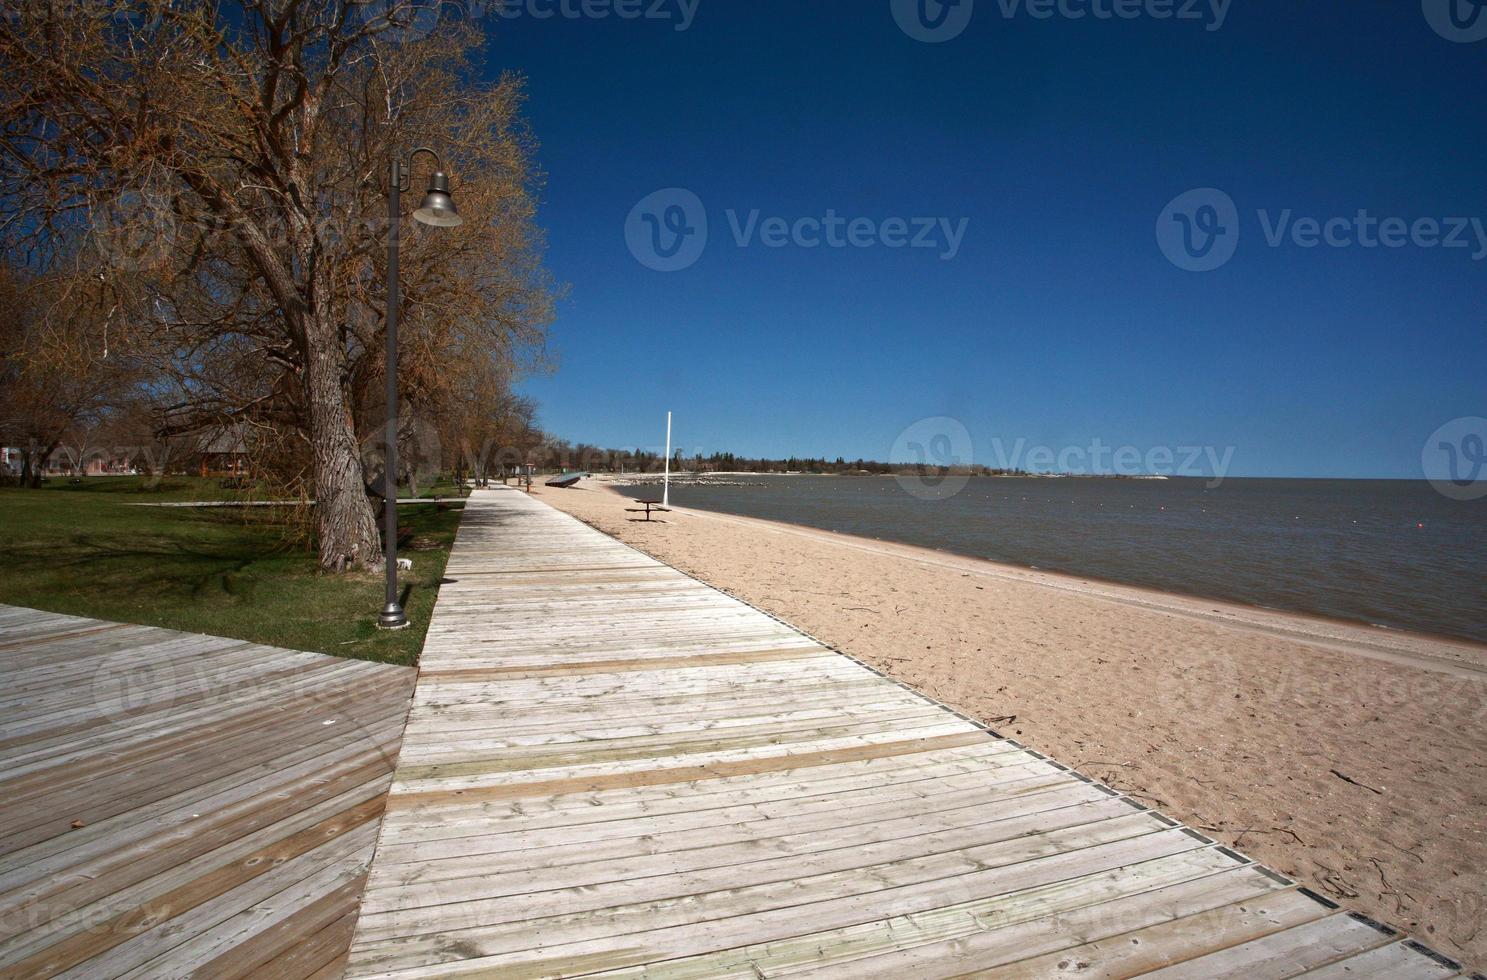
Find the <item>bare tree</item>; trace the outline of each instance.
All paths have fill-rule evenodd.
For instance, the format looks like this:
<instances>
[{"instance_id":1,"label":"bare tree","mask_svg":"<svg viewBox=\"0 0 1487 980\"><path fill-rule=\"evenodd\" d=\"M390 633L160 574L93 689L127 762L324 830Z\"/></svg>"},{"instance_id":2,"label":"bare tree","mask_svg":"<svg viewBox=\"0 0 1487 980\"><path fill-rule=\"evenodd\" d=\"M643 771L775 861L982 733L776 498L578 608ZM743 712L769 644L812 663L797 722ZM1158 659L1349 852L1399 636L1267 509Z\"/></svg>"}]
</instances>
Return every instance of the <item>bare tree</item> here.
<instances>
[{"instance_id":1,"label":"bare tree","mask_svg":"<svg viewBox=\"0 0 1487 980\"><path fill-rule=\"evenodd\" d=\"M138 376L137 366L129 357L108 348L112 308L101 288L90 278L32 277L7 268L0 272L0 403L0 442L18 448L22 456L22 483L35 487L53 454L70 438L84 443L76 457L86 454L92 435L122 402Z\"/></svg>"},{"instance_id":2,"label":"bare tree","mask_svg":"<svg viewBox=\"0 0 1487 980\"><path fill-rule=\"evenodd\" d=\"M480 82L468 56L479 40L476 32L439 23L427 37L398 45L408 0L371 5L357 0L76 0L72 3L22 0L14 14L0 19L0 64L7 80L0 98L1 216L10 243L37 255L70 229L93 225L99 251L111 260L108 287L139 321L155 328L147 341L181 397L167 409L166 429L247 418L302 433L316 496L319 563L327 569L379 562L378 530L366 494L355 426L357 394L373 385L381 343L385 178L389 156L425 142L445 149L467 225L441 237L410 235L403 291L411 352L410 397L434 402L449 356L520 359L522 350L539 350L552 301L533 221L535 189L530 140L519 122L519 81Z\"/></svg>"}]
</instances>

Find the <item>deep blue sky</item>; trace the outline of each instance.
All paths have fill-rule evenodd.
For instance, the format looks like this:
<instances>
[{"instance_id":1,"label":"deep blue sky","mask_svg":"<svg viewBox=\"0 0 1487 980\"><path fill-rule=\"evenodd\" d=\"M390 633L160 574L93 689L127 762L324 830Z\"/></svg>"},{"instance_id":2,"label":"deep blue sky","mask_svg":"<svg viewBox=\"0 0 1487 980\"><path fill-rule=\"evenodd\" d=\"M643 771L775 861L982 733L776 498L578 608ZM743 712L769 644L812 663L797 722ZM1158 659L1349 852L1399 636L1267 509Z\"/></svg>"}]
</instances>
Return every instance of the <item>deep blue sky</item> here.
<instances>
[{"instance_id":1,"label":"deep blue sky","mask_svg":"<svg viewBox=\"0 0 1487 980\"><path fill-rule=\"evenodd\" d=\"M1419 476L1421 447L1436 427L1458 416L1487 415L1487 264L1468 249L1267 248L1257 211L1313 216L1487 217L1487 42L1450 44L1428 26L1418 0L1234 0L1221 30L1193 22L1004 19L998 0L979 0L966 32L943 44L921 44L897 28L887 0L701 0L689 30L675 31L678 20L490 19L489 69L524 72L546 180L540 219L550 236L549 268L572 288L551 333L560 368L523 386L540 401L542 425L559 436L613 446L660 445L666 409L676 412L676 443L688 450L887 458L900 431L924 416L955 416L970 430L977 462L993 464L991 442L1234 446L1232 475ZM736 247L727 210L771 216L940 216L969 222L959 255L944 262L931 250ZM1165 205L1184 190L1222 188L1238 205L1241 243L1231 263L1207 274L1179 270L1159 251L1154 228ZM643 267L625 245L625 219L640 198L664 187L687 187L703 200L711 227L708 247L695 266L670 274Z\"/></svg>"}]
</instances>

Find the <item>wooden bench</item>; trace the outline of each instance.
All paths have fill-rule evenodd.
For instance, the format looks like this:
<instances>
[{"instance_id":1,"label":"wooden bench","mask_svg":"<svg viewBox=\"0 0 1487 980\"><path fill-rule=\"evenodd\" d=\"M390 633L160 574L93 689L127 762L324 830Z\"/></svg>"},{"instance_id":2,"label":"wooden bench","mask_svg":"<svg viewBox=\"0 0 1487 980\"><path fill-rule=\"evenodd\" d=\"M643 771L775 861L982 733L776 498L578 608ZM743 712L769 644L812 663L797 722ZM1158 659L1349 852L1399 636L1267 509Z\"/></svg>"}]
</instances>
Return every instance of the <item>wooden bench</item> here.
<instances>
[{"instance_id":1,"label":"wooden bench","mask_svg":"<svg viewBox=\"0 0 1487 980\"><path fill-rule=\"evenodd\" d=\"M641 508L626 508L627 512L640 513L644 512L645 516L644 520L650 522L652 512L670 512L670 508L663 505L661 500L647 500L638 500L635 502L644 505L643 509Z\"/></svg>"}]
</instances>

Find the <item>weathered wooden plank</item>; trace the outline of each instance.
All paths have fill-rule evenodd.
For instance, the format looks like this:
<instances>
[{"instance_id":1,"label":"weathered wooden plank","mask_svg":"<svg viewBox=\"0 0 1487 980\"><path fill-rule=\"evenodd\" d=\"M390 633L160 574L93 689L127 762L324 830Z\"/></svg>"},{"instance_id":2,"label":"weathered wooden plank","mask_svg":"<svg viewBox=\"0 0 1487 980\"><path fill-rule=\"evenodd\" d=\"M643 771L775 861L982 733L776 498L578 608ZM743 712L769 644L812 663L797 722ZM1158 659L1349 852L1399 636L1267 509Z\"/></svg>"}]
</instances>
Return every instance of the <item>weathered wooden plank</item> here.
<instances>
[{"instance_id":1,"label":"weathered wooden plank","mask_svg":"<svg viewBox=\"0 0 1487 980\"><path fill-rule=\"evenodd\" d=\"M814 799L793 799L771 805L747 804L708 810L688 810L564 826L524 827L507 832L498 825L470 819L448 827L462 832L461 836L448 835L407 844L388 842L384 859L387 865L462 857L476 864L483 853L501 853L513 858L518 851L542 847L551 859L559 848L572 846L588 858L612 843L632 854L638 849L631 841L642 838L645 850L660 850L679 835L693 835L716 846L731 838L756 842L796 832L796 828L846 828L908 818L923 821L915 826L930 829L940 820L959 819L961 809L987 808L977 816L989 817L1001 805L1049 793L1053 799L1105 800L1109 798L1097 789L1070 781L1058 772L1045 772L1001 780L976 777L977 784L967 789L929 796L878 790L849 797L833 794ZM537 860L537 855L526 855L520 860Z\"/></svg>"},{"instance_id":2,"label":"weathered wooden plank","mask_svg":"<svg viewBox=\"0 0 1487 980\"><path fill-rule=\"evenodd\" d=\"M214 976L246 980L251 977L305 977L309 978L332 977L339 980L344 970L344 962L354 933L358 900L365 883L364 875L347 885L347 891L351 896L346 913L311 936L298 938L275 957L249 970L235 972L218 962L209 963L202 973Z\"/></svg>"},{"instance_id":3,"label":"weathered wooden plank","mask_svg":"<svg viewBox=\"0 0 1487 980\"><path fill-rule=\"evenodd\" d=\"M897 755L918 754L943 748L977 744L990 738L981 732L973 731L896 740L865 741L794 753L783 753L737 758L711 759L696 764L654 768L616 766L620 771L524 781L505 780L483 785L468 781L463 785L433 789L420 789L414 784L397 786L388 807L399 810L448 803L515 799L651 785L685 783L728 776L799 770L805 767Z\"/></svg>"},{"instance_id":4,"label":"weathered wooden plank","mask_svg":"<svg viewBox=\"0 0 1487 980\"><path fill-rule=\"evenodd\" d=\"M339 963L350 940L355 909L383 808L413 680L411 670L206 637L0 606L0 668L11 681L0 700L0 975L8 977L217 975L308 977Z\"/></svg>"},{"instance_id":5,"label":"weathered wooden plank","mask_svg":"<svg viewBox=\"0 0 1487 980\"><path fill-rule=\"evenodd\" d=\"M384 820L383 845L483 834L498 835L516 831L615 822L623 825L639 818L659 818L676 813L701 813L720 808L755 808L768 816L803 805L852 806L862 793L892 793L900 797L933 797L938 791L951 792L977 787L992 769L981 763L993 758L990 750L1005 743L986 743L982 746L911 756L888 757L821 767L819 772L786 771L779 774L731 777L680 786L668 785L564 795L505 803L452 804L409 812L417 819L395 814ZM1019 766L1039 766L1038 772L1048 772L1047 763L1023 762Z\"/></svg>"},{"instance_id":6,"label":"weathered wooden plank","mask_svg":"<svg viewBox=\"0 0 1487 980\"><path fill-rule=\"evenodd\" d=\"M657 928L646 928L647 918L643 911L622 935L588 939L581 930L570 943L559 935L537 946L530 931L517 936L515 949L461 960L430 950L441 962L419 963L425 976L459 976L474 968L513 978L576 974L663 961L704 951L783 941L802 935L871 922L891 915L916 915L970 900L1003 896L1007 902L1018 892L1060 882L1080 880L1086 885L1126 868L1200 848L1196 841L1178 831L1167 831L979 870L966 871L975 864L962 861L949 876L917 877L911 867L890 875L885 886L866 893L847 893L800 903L791 900L791 882L779 885L762 909L744 903L752 896L715 906L688 905L686 918L662 917ZM411 955L406 944L388 952L393 957ZM354 945L352 959L355 965L363 952ZM824 895L832 895L834 881L825 883Z\"/></svg>"},{"instance_id":7,"label":"weathered wooden plank","mask_svg":"<svg viewBox=\"0 0 1487 980\"><path fill-rule=\"evenodd\" d=\"M56 794L24 800L6 808L10 819L0 840L0 849L11 850L67 833L70 822L81 821L84 825L171 797L184 788L211 781L224 772L270 768L287 746L301 744L321 736L325 719L285 718L270 738L267 732L249 732L219 745L215 749L161 756L156 763L89 784L63 786ZM335 719L354 727L348 715ZM313 710L322 715L330 710L324 705Z\"/></svg>"},{"instance_id":8,"label":"weathered wooden plank","mask_svg":"<svg viewBox=\"0 0 1487 980\"><path fill-rule=\"evenodd\" d=\"M1313 901L1316 908L1313 920L1176 963L1164 969L1151 971L1149 976L1163 980L1175 980L1197 974L1217 980L1283 980L1305 970L1338 961L1391 943L1399 934L1344 913L1324 915L1325 907Z\"/></svg>"},{"instance_id":9,"label":"weathered wooden plank","mask_svg":"<svg viewBox=\"0 0 1487 980\"><path fill-rule=\"evenodd\" d=\"M65 874L32 879L26 886L0 896L0 907L37 909L37 913L28 924L27 934L33 938L53 932L52 922L60 920L64 931L69 916L84 908L91 919L101 919L136 906L155 903L158 896L179 883L192 881L197 874L252 855L292 834L325 824L325 820L361 807L382 805L389 780L363 770L348 774L349 780L323 787L311 786L275 807L262 808L229 822L213 822L204 817L200 833L154 835L121 842L119 848L105 859L68 865Z\"/></svg>"},{"instance_id":10,"label":"weathered wooden plank","mask_svg":"<svg viewBox=\"0 0 1487 980\"><path fill-rule=\"evenodd\" d=\"M706 798L690 797L683 806L665 808L643 805L620 809L623 804L589 808L593 818L585 822L566 815L560 820L510 822L445 812L433 816L444 818L439 833L385 835L383 862L391 864L476 855L488 851L508 853L532 847L552 848L566 844L586 845L640 836L652 839L665 834L770 821L754 831L777 834L801 820L829 821L837 827L878 820L905 812L916 814L934 811L930 819L959 809L1042 792L1084 790L1104 798L1100 791L1071 783L1060 773L1032 763L972 774L959 780L930 779L936 792L914 791L894 782L858 790L715 806Z\"/></svg>"},{"instance_id":11,"label":"weathered wooden plank","mask_svg":"<svg viewBox=\"0 0 1487 980\"><path fill-rule=\"evenodd\" d=\"M1422 980L1444 980L1462 975L1458 968L1428 958L1419 951L1402 942L1396 943L1338 961L1297 975L1308 980L1392 980L1397 977L1416 977Z\"/></svg>"},{"instance_id":12,"label":"weathered wooden plank","mask_svg":"<svg viewBox=\"0 0 1487 980\"><path fill-rule=\"evenodd\" d=\"M41 875L57 874L74 862L84 862L111 851L134 835L146 835L152 832L173 833L192 827L203 815L221 809L240 810L258 805L258 800L291 795L308 782L335 778L342 765L376 765L390 769L398 738L395 713L362 732L349 731L324 742L296 748L280 758L283 768L266 771L260 767L232 771L200 786L188 788L165 799L53 837L20 850L0 855L0 888L10 888L17 882Z\"/></svg>"},{"instance_id":13,"label":"weathered wooden plank","mask_svg":"<svg viewBox=\"0 0 1487 980\"><path fill-rule=\"evenodd\" d=\"M305 866L281 878L279 890L224 918L228 905L216 909L198 908L197 915L205 914L184 942L177 942L177 934L165 931L139 937L135 944L141 953L163 948L164 952L119 975L132 980L149 980L167 969L184 976L303 976L316 967L306 965L305 973L279 974L269 973L265 963L280 957L336 920L353 913L365 881L367 839L374 836L370 826L357 829L344 843L338 842L305 854ZM113 972L140 958L138 954L128 959L100 958L97 966ZM234 899L232 905L245 905L245 894L223 896ZM210 929L199 928L207 921L214 923ZM260 895L275 885L258 888Z\"/></svg>"},{"instance_id":14,"label":"weathered wooden plank","mask_svg":"<svg viewBox=\"0 0 1487 980\"><path fill-rule=\"evenodd\" d=\"M706 977L811 976L824 977L939 977L977 975L1109 977L1134 975L1120 969L1100 970L1095 963L1060 951L1037 957L1040 948L1067 946L1071 938L1107 935L1238 902L1253 902L1287 886L1249 866L1241 866L1215 851L1202 849L1128 867L1093 881L1079 879L876 922L645 966L645 977L684 980ZM640 976L642 969L624 969L598 974L606 978ZM1018 963L998 969L990 965L999 959L1021 959ZM1117 953L1140 949L1127 942Z\"/></svg>"},{"instance_id":15,"label":"weathered wooden plank","mask_svg":"<svg viewBox=\"0 0 1487 980\"><path fill-rule=\"evenodd\" d=\"M114 947L85 965L86 970L135 980L153 980L161 975L161 965L180 972L172 975L211 976L199 967L230 947L250 941L258 929L272 927L274 907L281 902L296 915L336 889L365 875L369 840L374 839L374 825L368 823L278 865L272 871L182 913L175 918Z\"/></svg>"},{"instance_id":16,"label":"weathered wooden plank","mask_svg":"<svg viewBox=\"0 0 1487 980\"><path fill-rule=\"evenodd\" d=\"M967 873L984 863L985 869L1028 860L1041 849L1045 855L1059 845L1089 847L1159 833L1117 802L1108 800L1026 812L981 822L963 815L961 827L946 823L927 833L874 841L868 827L824 839L801 835L767 840L755 849L745 845L674 852L655 859L640 857L554 867L551 889L530 893L540 871L506 875L497 881L444 879L403 889L398 910L363 906L365 939L403 937L397 946L399 956L421 947L431 951L448 937L491 952L523 948L522 928L530 935L555 934L572 941L710 919L735 918L767 912L781 904L794 905L877 893L890 885L908 885ZM1046 840L1032 844L1030 828L1047 828ZM956 887L974 887L970 879Z\"/></svg>"},{"instance_id":17,"label":"weathered wooden plank","mask_svg":"<svg viewBox=\"0 0 1487 980\"><path fill-rule=\"evenodd\" d=\"M1057 972L1060 964L1079 966L1081 974L1103 978L1170 973L1187 978L1208 976L1192 957L1206 950L1298 927L1309 928L1324 920L1328 910L1289 887L1204 909L1205 902L1165 909L1168 915L1149 915L1150 903L1113 903L1089 908L1060 920L1053 929L1039 924L1004 935L994 949L979 936L967 943L951 965L964 969L974 964L977 972L996 978L1037 978ZM883 977L887 959L866 963L861 975ZM928 972L939 973L942 968L938 963Z\"/></svg>"}]
</instances>

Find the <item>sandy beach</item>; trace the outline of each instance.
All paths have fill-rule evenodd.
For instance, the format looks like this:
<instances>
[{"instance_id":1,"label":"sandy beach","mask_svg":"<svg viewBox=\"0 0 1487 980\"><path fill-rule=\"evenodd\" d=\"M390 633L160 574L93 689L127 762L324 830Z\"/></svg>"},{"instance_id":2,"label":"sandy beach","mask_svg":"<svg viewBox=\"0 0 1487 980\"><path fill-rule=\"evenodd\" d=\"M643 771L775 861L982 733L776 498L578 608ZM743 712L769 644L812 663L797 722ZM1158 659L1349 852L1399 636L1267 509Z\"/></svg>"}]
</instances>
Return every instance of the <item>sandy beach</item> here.
<instances>
[{"instance_id":1,"label":"sandy beach","mask_svg":"<svg viewBox=\"0 0 1487 980\"><path fill-rule=\"evenodd\" d=\"M1436 948L1471 964L1487 963L1487 823L1487 647L1144 590L765 521L680 509L651 524L631 519L626 498L590 479L572 491L535 487L533 495L700 579L737 596L899 680L1114 787L1150 803L1353 908L1409 931Z\"/></svg>"}]
</instances>

